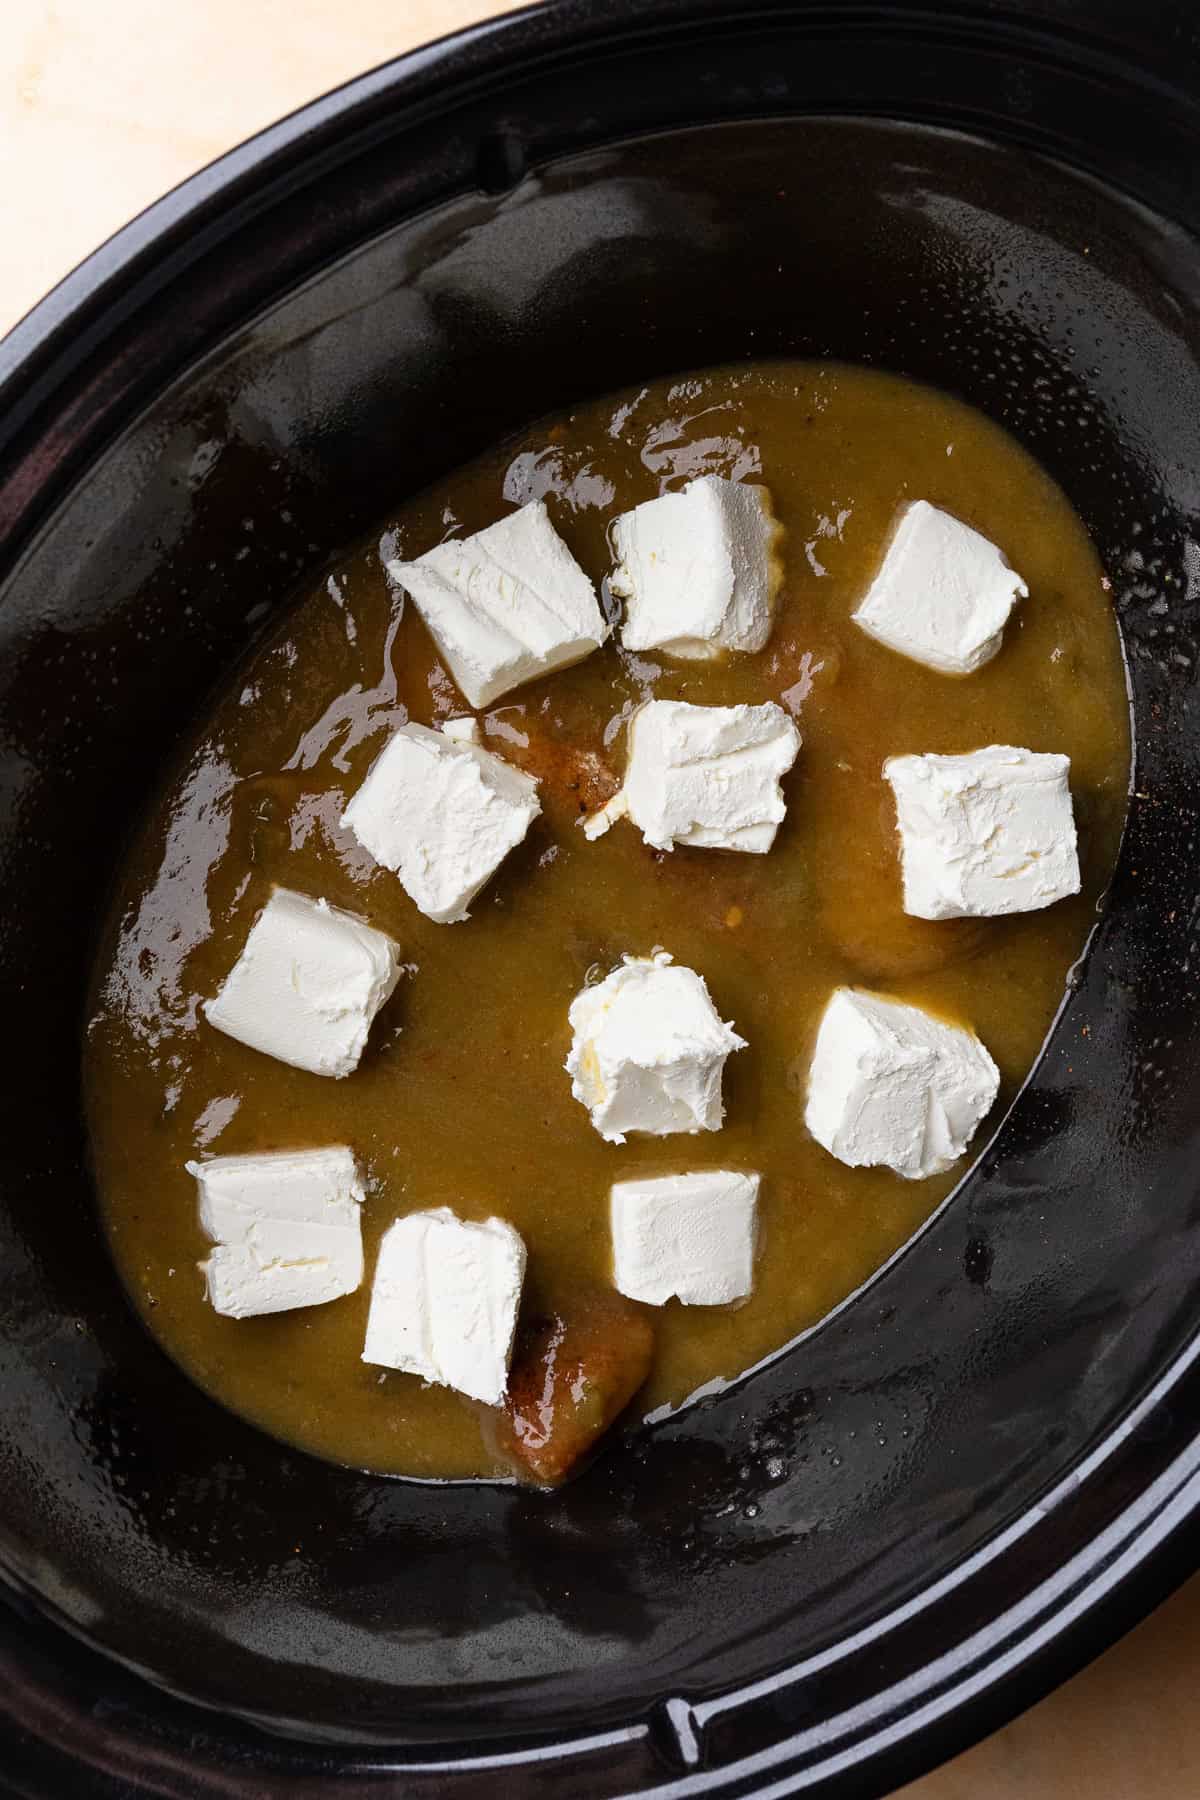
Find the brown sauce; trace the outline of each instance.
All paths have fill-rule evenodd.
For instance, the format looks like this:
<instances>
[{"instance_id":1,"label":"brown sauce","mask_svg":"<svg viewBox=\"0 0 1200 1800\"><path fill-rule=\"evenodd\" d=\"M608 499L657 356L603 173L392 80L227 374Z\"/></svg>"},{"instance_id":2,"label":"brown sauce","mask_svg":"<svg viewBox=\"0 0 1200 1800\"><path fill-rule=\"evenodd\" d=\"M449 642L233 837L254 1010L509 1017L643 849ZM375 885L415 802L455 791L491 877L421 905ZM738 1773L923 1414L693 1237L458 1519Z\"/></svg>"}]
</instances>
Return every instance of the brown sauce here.
<instances>
[{"instance_id":1,"label":"brown sauce","mask_svg":"<svg viewBox=\"0 0 1200 1800\"><path fill-rule=\"evenodd\" d=\"M993 423L945 396L894 377L846 367L777 363L718 369L603 400L538 425L410 502L296 608L243 668L185 753L128 861L97 975L85 1056L89 1113L101 1207L119 1270L150 1330L199 1384L240 1414L310 1452L377 1471L448 1477L502 1472L495 1430L460 1396L360 1362L375 1244L397 1214L446 1204L466 1217L503 1216L527 1239L529 1314L569 1315L572 1293L609 1284L608 1189L623 1176L728 1165L763 1172L756 1293L739 1309L653 1309L654 1359L635 1416L740 1372L825 1315L910 1236L967 1168L921 1183L840 1166L805 1134L803 1079L817 1018L837 983L868 984L974 1026L1000 1065L1005 1087L977 1150L1037 1055L1113 864L1125 810L1129 750L1123 669L1102 571L1081 525L1054 482ZM487 746L542 778L543 814L460 925L431 924L337 823L391 728L466 712L413 606L397 607L380 555L413 555L544 493L563 538L598 584L612 564L605 532L616 513L702 472L765 481L784 527L784 581L774 634L762 655L704 666L629 655L612 643L581 665L514 692L483 716ZM880 769L890 753L968 750L995 742L1070 753L1085 891L1047 911L1001 920L925 924L902 913L892 805ZM196 1265L206 1254L188 1158L339 1142L355 1148L370 1179L363 1229L368 1277L358 1294L326 1306L236 1323L212 1312ZM721 1134L604 1144L564 1075L568 1005L591 970L658 946L704 974L719 1010L750 1043L725 1071L726 1125ZM778 700L797 714L805 744L785 787L789 814L768 857L648 850L627 821L590 846L575 822L609 795L623 767L622 721L647 693L701 703ZM221 983L275 882L330 900L394 935L411 969L377 1023L359 1071L341 1082L295 1071L220 1035L197 1011ZM876 567L898 505L924 496L996 540L1029 584L996 659L966 680L932 674L866 639L849 617Z\"/></svg>"}]
</instances>

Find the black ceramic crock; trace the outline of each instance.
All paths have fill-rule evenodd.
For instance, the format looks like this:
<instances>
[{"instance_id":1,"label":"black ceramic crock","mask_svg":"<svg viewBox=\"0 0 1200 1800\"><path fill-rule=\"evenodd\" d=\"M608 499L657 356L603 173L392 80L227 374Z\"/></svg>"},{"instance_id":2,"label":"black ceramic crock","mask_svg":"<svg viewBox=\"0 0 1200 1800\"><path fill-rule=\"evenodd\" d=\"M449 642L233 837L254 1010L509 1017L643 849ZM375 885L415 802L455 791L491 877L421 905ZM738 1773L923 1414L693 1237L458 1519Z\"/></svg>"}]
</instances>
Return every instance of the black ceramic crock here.
<instances>
[{"instance_id":1,"label":"black ceramic crock","mask_svg":"<svg viewBox=\"0 0 1200 1800\"><path fill-rule=\"evenodd\" d=\"M1200 1470L1194 1335L1200 1267L1200 1019L1197 1015L1200 587L1199 48L1190 0L855 5L612 0L556 5L489 25L368 76L253 141L163 201L90 260L0 346L0 1017L9 1054L0 1088L0 1789L21 1796L517 1796L878 1794L987 1729L1096 1650L1188 1568ZM1138 753L1129 829L1108 902L1037 1070L956 1195L915 1242L841 1312L750 1380L620 1444L561 1494L381 1481L305 1459L231 1418L191 1386L143 1332L118 1287L95 1216L77 1082L85 974L113 866L163 760L222 672L302 581L401 496L542 411L666 370L774 352L861 360L941 384L1001 420L1060 480L1100 545L1126 645Z\"/></svg>"}]
</instances>

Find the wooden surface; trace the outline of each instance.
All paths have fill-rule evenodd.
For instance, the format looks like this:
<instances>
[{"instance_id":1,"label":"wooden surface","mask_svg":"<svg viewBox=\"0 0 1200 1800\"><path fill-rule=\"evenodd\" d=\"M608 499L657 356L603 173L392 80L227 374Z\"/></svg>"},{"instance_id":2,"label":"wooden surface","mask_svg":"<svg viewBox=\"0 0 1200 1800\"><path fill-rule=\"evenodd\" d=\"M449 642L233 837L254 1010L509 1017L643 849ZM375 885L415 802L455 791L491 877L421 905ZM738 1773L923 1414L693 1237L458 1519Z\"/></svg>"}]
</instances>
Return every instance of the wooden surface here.
<instances>
[{"instance_id":1,"label":"wooden surface","mask_svg":"<svg viewBox=\"0 0 1200 1800\"><path fill-rule=\"evenodd\" d=\"M166 189L238 141L321 92L418 43L469 24L498 9L487 0L3 0L0 63L0 333L93 247ZM904 1791L904 1800L1191 1800L1200 1795L1200 1582L1197 1577L1141 1627L1064 1688L981 1745Z\"/></svg>"}]
</instances>

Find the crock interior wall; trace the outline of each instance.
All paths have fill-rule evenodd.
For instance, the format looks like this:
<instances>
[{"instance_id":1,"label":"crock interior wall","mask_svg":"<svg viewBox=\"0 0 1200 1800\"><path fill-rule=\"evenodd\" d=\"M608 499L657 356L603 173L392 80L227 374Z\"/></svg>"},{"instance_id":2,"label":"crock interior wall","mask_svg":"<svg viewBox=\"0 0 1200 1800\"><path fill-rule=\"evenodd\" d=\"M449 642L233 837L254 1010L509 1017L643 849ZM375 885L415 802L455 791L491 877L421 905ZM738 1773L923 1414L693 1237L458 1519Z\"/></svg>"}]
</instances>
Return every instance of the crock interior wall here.
<instances>
[{"instance_id":1,"label":"crock interior wall","mask_svg":"<svg viewBox=\"0 0 1200 1800\"><path fill-rule=\"evenodd\" d=\"M1053 166L942 133L873 123L797 121L704 129L620 145L553 164L503 196L471 195L376 237L212 352L116 442L78 485L0 587L1 973L11 1054L0 1162L0 1553L15 1580L93 1641L184 1693L319 1734L401 1738L513 1726L613 1720L667 1690L702 1696L824 1647L920 1589L1017 1515L1076 1460L1193 1328L1198 1031L1190 975L1197 768L1193 690L1200 552L1190 536L1200 455L1194 255L1152 218ZM1140 750L1139 793L1110 907L1038 1075L957 1197L896 1264L815 1336L746 1383L630 1440L559 1495L381 1482L306 1460L242 1425L194 1390L147 1338L122 1298L95 1217L78 1096L78 1042L93 935L124 835L212 684L305 576L406 494L524 420L640 377L734 358L779 354L862 360L944 385L1012 429L1062 483L1100 544L1126 637Z\"/></svg>"}]
</instances>

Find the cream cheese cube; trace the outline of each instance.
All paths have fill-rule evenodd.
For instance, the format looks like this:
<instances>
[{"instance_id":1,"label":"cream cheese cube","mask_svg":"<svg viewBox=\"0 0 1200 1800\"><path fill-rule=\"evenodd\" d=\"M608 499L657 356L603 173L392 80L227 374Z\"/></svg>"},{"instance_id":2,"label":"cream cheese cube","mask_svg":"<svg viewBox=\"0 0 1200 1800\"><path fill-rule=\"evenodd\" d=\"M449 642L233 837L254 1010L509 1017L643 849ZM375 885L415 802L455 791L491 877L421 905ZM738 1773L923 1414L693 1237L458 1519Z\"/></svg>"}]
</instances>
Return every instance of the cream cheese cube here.
<instances>
[{"instance_id":1,"label":"cream cheese cube","mask_svg":"<svg viewBox=\"0 0 1200 1800\"><path fill-rule=\"evenodd\" d=\"M883 564L853 618L865 632L891 649L942 673L963 675L976 671L1000 650L1004 626L1018 597L1027 597L1028 587L991 541L956 518L921 499L906 507L886 552Z\"/></svg>"},{"instance_id":2,"label":"cream cheese cube","mask_svg":"<svg viewBox=\"0 0 1200 1800\"><path fill-rule=\"evenodd\" d=\"M606 834L618 820L628 817L628 800L625 792L622 788L615 794L597 811L579 821L585 838L591 843Z\"/></svg>"},{"instance_id":3,"label":"cream cheese cube","mask_svg":"<svg viewBox=\"0 0 1200 1800\"><path fill-rule=\"evenodd\" d=\"M684 1305L722 1305L746 1298L753 1290L759 1175L720 1170L624 1181L612 1185L610 1202L615 1286L630 1299L661 1306L674 1296Z\"/></svg>"},{"instance_id":4,"label":"cream cheese cube","mask_svg":"<svg viewBox=\"0 0 1200 1800\"><path fill-rule=\"evenodd\" d=\"M408 895L426 916L441 924L467 920L469 904L526 832L541 810L535 780L488 751L466 734L465 722L452 721L457 730L438 732L410 722L393 734L349 804L341 821L379 864L397 874Z\"/></svg>"},{"instance_id":5,"label":"cream cheese cube","mask_svg":"<svg viewBox=\"0 0 1200 1800\"><path fill-rule=\"evenodd\" d=\"M760 652L769 638L781 572L775 549L780 532L766 488L703 475L681 489L646 502L617 518L612 529L618 563L609 581L613 593L628 601L621 636L626 649L656 649L680 658L707 659L727 651Z\"/></svg>"},{"instance_id":6,"label":"cream cheese cube","mask_svg":"<svg viewBox=\"0 0 1200 1800\"><path fill-rule=\"evenodd\" d=\"M651 847L671 851L676 844L766 854L787 811L780 780L794 762L801 745L800 733L783 709L773 703L719 707L664 700L646 702L630 720L626 773L623 788L605 807L582 823L588 839L599 837L619 817L628 815Z\"/></svg>"},{"instance_id":7,"label":"cream cheese cube","mask_svg":"<svg viewBox=\"0 0 1200 1800\"><path fill-rule=\"evenodd\" d=\"M538 499L468 538L443 542L412 562L388 561L388 573L409 592L460 690L474 708L484 707L515 687L583 659L607 639L608 630L591 583L552 526L544 501Z\"/></svg>"},{"instance_id":8,"label":"cream cheese cube","mask_svg":"<svg viewBox=\"0 0 1200 1800\"><path fill-rule=\"evenodd\" d=\"M594 1127L607 1142L623 1143L629 1131L658 1136L719 1130L723 1122L722 1076L727 1055L746 1046L744 1040L718 1016L702 977L689 968L674 965L669 954L661 952L650 958L627 957L605 980L578 993L568 1012L574 1040L565 1066L572 1079L572 1095L588 1108Z\"/></svg>"},{"instance_id":9,"label":"cream cheese cube","mask_svg":"<svg viewBox=\"0 0 1200 1800\"><path fill-rule=\"evenodd\" d=\"M474 716L464 716L446 720L441 727L442 736L453 741L478 746L482 744L482 734L479 722Z\"/></svg>"},{"instance_id":10,"label":"cream cheese cube","mask_svg":"<svg viewBox=\"0 0 1200 1800\"><path fill-rule=\"evenodd\" d=\"M463 1221L445 1207L398 1218L380 1242L362 1361L414 1374L429 1382L452 1388L490 1406L503 1401L526 1263L525 1243L513 1227L496 1217L481 1223Z\"/></svg>"},{"instance_id":11,"label":"cream cheese cube","mask_svg":"<svg viewBox=\"0 0 1200 1800\"><path fill-rule=\"evenodd\" d=\"M295 1067L325 1076L344 1077L356 1069L376 1014L394 990L401 968L398 947L389 937L352 915L285 888L276 889L254 922L243 951L216 997L201 1006L211 1025L252 1048Z\"/></svg>"},{"instance_id":12,"label":"cream cheese cube","mask_svg":"<svg viewBox=\"0 0 1200 1800\"><path fill-rule=\"evenodd\" d=\"M888 759L883 772L895 795L901 850L905 912L928 920L995 916L1041 909L1079 891L1081 882L1069 778L1070 760L1066 755L1039 753L1011 746L992 746L962 755L910 755Z\"/></svg>"},{"instance_id":13,"label":"cream cheese cube","mask_svg":"<svg viewBox=\"0 0 1200 1800\"><path fill-rule=\"evenodd\" d=\"M906 1179L916 1180L947 1171L962 1154L997 1097L1000 1076L993 1059L972 1031L945 1023L920 1008L860 990L838 988L823 1013L809 1075L806 1125L821 1146L850 1167L885 1165Z\"/></svg>"},{"instance_id":14,"label":"cream cheese cube","mask_svg":"<svg viewBox=\"0 0 1200 1800\"><path fill-rule=\"evenodd\" d=\"M185 1165L198 1184L200 1225L215 1246L207 1261L198 1265L205 1276L209 1301L218 1313L236 1319L325 1304L357 1290L364 1274L360 1216L365 1190L352 1152L343 1145L311 1150L223 1156Z\"/></svg>"}]
</instances>

